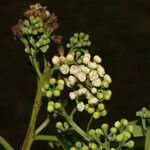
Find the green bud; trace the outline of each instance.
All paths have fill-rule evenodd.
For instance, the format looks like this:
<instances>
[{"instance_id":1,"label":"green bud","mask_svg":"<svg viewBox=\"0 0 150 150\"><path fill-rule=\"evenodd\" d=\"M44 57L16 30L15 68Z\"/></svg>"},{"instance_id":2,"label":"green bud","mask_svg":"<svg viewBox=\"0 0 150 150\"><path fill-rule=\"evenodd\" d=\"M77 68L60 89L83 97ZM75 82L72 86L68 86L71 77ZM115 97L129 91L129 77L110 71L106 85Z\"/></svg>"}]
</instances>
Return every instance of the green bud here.
<instances>
[{"instance_id":1,"label":"green bud","mask_svg":"<svg viewBox=\"0 0 150 150\"><path fill-rule=\"evenodd\" d=\"M64 89L64 85L61 85L61 84L57 86L57 88L60 92L61 91Z\"/></svg>"},{"instance_id":2,"label":"green bud","mask_svg":"<svg viewBox=\"0 0 150 150\"><path fill-rule=\"evenodd\" d=\"M78 150L74 147L71 147L70 150Z\"/></svg>"},{"instance_id":3,"label":"green bud","mask_svg":"<svg viewBox=\"0 0 150 150\"><path fill-rule=\"evenodd\" d=\"M95 135L95 131L96 130L92 129L89 131L89 135L94 136Z\"/></svg>"},{"instance_id":4,"label":"green bud","mask_svg":"<svg viewBox=\"0 0 150 150\"><path fill-rule=\"evenodd\" d=\"M121 121L119 121L123 124L121 125L127 126L128 124L128 120L126 119L121 119Z\"/></svg>"},{"instance_id":5,"label":"green bud","mask_svg":"<svg viewBox=\"0 0 150 150\"><path fill-rule=\"evenodd\" d=\"M71 37L70 40L71 44L73 44L77 43L77 39L73 37Z\"/></svg>"},{"instance_id":6,"label":"green bud","mask_svg":"<svg viewBox=\"0 0 150 150\"><path fill-rule=\"evenodd\" d=\"M45 83L47 84L44 84L44 89L47 90L49 89L49 84Z\"/></svg>"},{"instance_id":7,"label":"green bud","mask_svg":"<svg viewBox=\"0 0 150 150\"><path fill-rule=\"evenodd\" d=\"M67 122L64 122L64 127L66 130L70 127L69 126Z\"/></svg>"},{"instance_id":8,"label":"green bud","mask_svg":"<svg viewBox=\"0 0 150 150\"><path fill-rule=\"evenodd\" d=\"M38 34L37 30L33 30L32 33L33 35L37 35Z\"/></svg>"},{"instance_id":9,"label":"green bud","mask_svg":"<svg viewBox=\"0 0 150 150\"><path fill-rule=\"evenodd\" d=\"M56 84L63 85L65 84L64 80L60 79L56 82L58 83Z\"/></svg>"},{"instance_id":10,"label":"green bud","mask_svg":"<svg viewBox=\"0 0 150 150\"><path fill-rule=\"evenodd\" d=\"M103 94L99 92L97 93L97 97L99 100L103 99Z\"/></svg>"},{"instance_id":11,"label":"green bud","mask_svg":"<svg viewBox=\"0 0 150 150\"><path fill-rule=\"evenodd\" d=\"M101 125L102 130L105 132L107 132L109 126L107 126L109 125L105 123Z\"/></svg>"},{"instance_id":12,"label":"green bud","mask_svg":"<svg viewBox=\"0 0 150 150\"><path fill-rule=\"evenodd\" d=\"M56 128L61 129L63 128L62 122L57 122L56 124Z\"/></svg>"},{"instance_id":13,"label":"green bud","mask_svg":"<svg viewBox=\"0 0 150 150\"><path fill-rule=\"evenodd\" d=\"M25 50L26 53L30 53L30 48L28 47L26 47Z\"/></svg>"},{"instance_id":14,"label":"green bud","mask_svg":"<svg viewBox=\"0 0 150 150\"><path fill-rule=\"evenodd\" d=\"M80 41L76 46L80 48L81 46L82 48L82 45Z\"/></svg>"},{"instance_id":15,"label":"green bud","mask_svg":"<svg viewBox=\"0 0 150 150\"><path fill-rule=\"evenodd\" d=\"M94 114L95 109L90 107L87 109L88 113L92 114L93 112Z\"/></svg>"},{"instance_id":16,"label":"green bud","mask_svg":"<svg viewBox=\"0 0 150 150\"><path fill-rule=\"evenodd\" d=\"M46 45L40 48L40 50L44 53L46 53L47 49L48 51L49 45Z\"/></svg>"},{"instance_id":17,"label":"green bud","mask_svg":"<svg viewBox=\"0 0 150 150\"><path fill-rule=\"evenodd\" d=\"M78 36L78 33L74 33L74 37L77 38L78 38L79 34Z\"/></svg>"},{"instance_id":18,"label":"green bud","mask_svg":"<svg viewBox=\"0 0 150 150\"><path fill-rule=\"evenodd\" d=\"M108 88L109 87L109 83L105 81L103 81L101 85L103 88Z\"/></svg>"},{"instance_id":19,"label":"green bud","mask_svg":"<svg viewBox=\"0 0 150 150\"><path fill-rule=\"evenodd\" d=\"M125 145L130 148L133 148L134 146L134 141L133 140L129 140Z\"/></svg>"},{"instance_id":20,"label":"green bud","mask_svg":"<svg viewBox=\"0 0 150 150\"><path fill-rule=\"evenodd\" d=\"M50 112L50 113L54 111L54 107L52 105L48 105L47 107L47 111Z\"/></svg>"},{"instance_id":21,"label":"green bud","mask_svg":"<svg viewBox=\"0 0 150 150\"><path fill-rule=\"evenodd\" d=\"M76 52L76 57L78 58L83 54L79 51Z\"/></svg>"},{"instance_id":22,"label":"green bud","mask_svg":"<svg viewBox=\"0 0 150 150\"><path fill-rule=\"evenodd\" d=\"M102 130L98 128L98 129L95 130L96 135L99 137L103 134L103 131Z\"/></svg>"},{"instance_id":23,"label":"green bud","mask_svg":"<svg viewBox=\"0 0 150 150\"><path fill-rule=\"evenodd\" d=\"M101 111L105 109L105 108L104 104L100 103L99 105L98 103L98 110Z\"/></svg>"},{"instance_id":24,"label":"green bud","mask_svg":"<svg viewBox=\"0 0 150 150\"><path fill-rule=\"evenodd\" d=\"M57 102L54 104L55 109L60 109L62 107L61 103Z\"/></svg>"},{"instance_id":25,"label":"green bud","mask_svg":"<svg viewBox=\"0 0 150 150\"><path fill-rule=\"evenodd\" d=\"M76 62L79 64L82 64L83 61L81 57L80 60L79 58Z\"/></svg>"},{"instance_id":26,"label":"green bud","mask_svg":"<svg viewBox=\"0 0 150 150\"><path fill-rule=\"evenodd\" d=\"M82 150L89 150L88 146L84 145L82 148Z\"/></svg>"},{"instance_id":27,"label":"green bud","mask_svg":"<svg viewBox=\"0 0 150 150\"><path fill-rule=\"evenodd\" d=\"M112 127L110 130L111 133L114 134L118 131L117 130L115 127Z\"/></svg>"},{"instance_id":28,"label":"green bud","mask_svg":"<svg viewBox=\"0 0 150 150\"><path fill-rule=\"evenodd\" d=\"M53 101L49 101L48 104L49 105L55 106L54 105L55 103Z\"/></svg>"},{"instance_id":29,"label":"green bud","mask_svg":"<svg viewBox=\"0 0 150 150\"><path fill-rule=\"evenodd\" d=\"M49 98L53 97L52 96L52 92L50 90L46 92L46 96Z\"/></svg>"},{"instance_id":30,"label":"green bud","mask_svg":"<svg viewBox=\"0 0 150 150\"><path fill-rule=\"evenodd\" d=\"M87 111L89 107L89 104L86 104L85 107L86 112Z\"/></svg>"},{"instance_id":31,"label":"green bud","mask_svg":"<svg viewBox=\"0 0 150 150\"><path fill-rule=\"evenodd\" d=\"M82 146L81 141L80 143L79 141L75 143L75 145L77 148L81 148Z\"/></svg>"},{"instance_id":32,"label":"green bud","mask_svg":"<svg viewBox=\"0 0 150 150\"><path fill-rule=\"evenodd\" d=\"M59 90L55 90L54 89L53 94L55 97L59 97L60 95L60 91Z\"/></svg>"},{"instance_id":33,"label":"green bud","mask_svg":"<svg viewBox=\"0 0 150 150\"><path fill-rule=\"evenodd\" d=\"M84 40L87 41L89 40L89 35L87 33L84 37Z\"/></svg>"},{"instance_id":34,"label":"green bud","mask_svg":"<svg viewBox=\"0 0 150 150\"><path fill-rule=\"evenodd\" d=\"M89 146L92 150L96 150L97 149L97 145L94 143L90 143Z\"/></svg>"},{"instance_id":35,"label":"green bud","mask_svg":"<svg viewBox=\"0 0 150 150\"><path fill-rule=\"evenodd\" d=\"M32 34L32 29L28 29L27 33L30 34Z\"/></svg>"},{"instance_id":36,"label":"green bud","mask_svg":"<svg viewBox=\"0 0 150 150\"><path fill-rule=\"evenodd\" d=\"M131 125L128 126L128 130L131 134L132 133L134 129L135 128Z\"/></svg>"},{"instance_id":37,"label":"green bud","mask_svg":"<svg viewBox=\"0 0 150 150\"><path fill-rule=\"evenodd\" d=\"M96 112L93 113L93 118L95 119L99 119L100 117L100 113L96 111Z\"/></svg>"},{"instance_id":38,"label":"green bud","mask_svg":"<svg viewBox=\"0 0 150 150\"><path fill-rule=\"evenodd\" d=\"M131 134L127 131L125 131L121 134L123 134L125 140L129 139L130 137L131 139Z\"/></svg>"},{"instance_id":39,"label":"green bud","mask_svg":"<svg viewBox=\"0 0 150 150\"><path fill-rule=\"evenodd\" d=\"M24 23L24 25L29 26L30 26L30 24L28 20L25 20Z\"/></svg>"},{"instance_id":40,"label":"green bud","mask_svg":"<svg viewBox=\"0 0 150 150\"><path fill-rule=\"evenodd\" d=\"M37 31L41 33L45 30L43 28L41 28L37 29Z\"/></svg>"},{"instance_id":41,"label":"green bud","mask_svg":"<svg viewBox=\"0 0 150 150\"><path fill-rule=\"evenodd\" d=\"M91 42L89 40L86 45L89 46L91 46Z\"/></svg>"},{"instance_id":42,"label":"green bud","mask_svg":"<svg viewBox=\"0 0 150 150\"><path fill-rule=\"evenodd\" d=\"M123 135L121 134L117 135L116 138L117 142L119 142L123 141Z\"/></svg>"},{"instance_id":43,"label":"green bud","mask_svg":"<svg viewBox=\"0 0 150 150\"><path fill-rule=\"evenodd\" d=\"M117 150L114 148L110 148L110 150Z\"/></svg>"},{"instance_id":44,"label":"green bud","mask_svg":"<svg viewBox=\"0 0 150 150\"><path fill-rule=\"evenodd\" d=\"M122 124L118 121L116 121L114 125L117 129L121 127Z\"/></svg>"},{"instance_id":45,"label":"green bud","mask_svg":"<svg viewBox=\"0 0 150 150\"><path fill-rule=\"evenodd\" d=\"M35 42L35 41L32 37L30 40L31 45L32 44L36 43Z\"/></svg>"},{"instance_id":46,"label":"green bud","mask_svg":"<svg viewBox=\"0 0 150 150\"><path fill-rule=\"evenodd\" d=\"M41 90L44 94L46 91L44 88L45 87L42 87Z\"/></svg>"},{"instance_id":47,"label":"green bud","mask_svg":"<svg viewBox=\"0 0 150 150\"><path fill-rule=\"evenodd\" d=\"M104 110L100 112L100 115L104 117L105 116L107 115L107 111L105 110Z\"/></svg>"},{"instance_id":48,"label":"green bud","mask_svg":"<svg viewBox=\"0 0 150 150\"><path fill-rule=\"evenodd\" d=\"M80 38L83 38L85 35L82 31L79 35Z\"/></svg>"},{"instance_id":49,"label":"green bud","mask_svg":"<svg viewBox=\"0 0 150 150\"><path fill-rule=\"evenodd\" d=\"M104 95L104 99L106 100L110 100L111 96L110 94L106 92Z\"/></svg>"},{"instance_id":50,"label":"green bud","mask_svg":"<svg viewBox=\"0 0 150 150\"><path fill-rule=\"evenodd\" d=\"M34 20L35 22L35 20L34 16L30 16L29 19L31 22L31 24Z\"/></svg>"},{"instance_id":51,"label":"green bud","mask_svg":"<svg viewBox=\"0 0 150 150\"><path fill-rule=\"evenodd\" d=\"M56 84L56 79L55 78L51 78L49 81L49 84L52 85Z\"/></svg>"},{"instance_id":52,"label":"green bud","mask_svg":"<svg viewBox=\"0 0 150 150\"><path fill-rule=\"evenodd\" d=\"M40 47L41 46L40 42L36 42L36 47Z\"/></svg>"},{"instance_id":53,"label":"green bud","mask_svg":"<svg viewBox=\"0 0 150 150\"><path fill-rule=\"evenodd\" d=\"M67 44L66 47L69 48L71 47L70 44Z\"/></svg>"}]
</instances>

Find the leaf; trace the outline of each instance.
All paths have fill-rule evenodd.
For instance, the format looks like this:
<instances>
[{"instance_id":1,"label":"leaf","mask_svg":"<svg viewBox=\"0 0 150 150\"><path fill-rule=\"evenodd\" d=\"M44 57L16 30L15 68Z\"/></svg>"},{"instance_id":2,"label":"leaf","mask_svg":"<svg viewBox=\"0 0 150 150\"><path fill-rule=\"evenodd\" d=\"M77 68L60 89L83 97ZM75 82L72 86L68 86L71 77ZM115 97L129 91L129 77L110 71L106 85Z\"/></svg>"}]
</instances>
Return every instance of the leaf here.
<instances>
[{"instance_id":1,"label":"leaf","mask_svg":"<svg viewBox=\"0 0 150 150\"><path fill-rule=\"evenodd\" d=\"M138 122L138 120L133 121L129 122L129 125L132 125L134 129L133 128L133 132L132 132L134 137L140 137L144 136L143 128L142 127Z\"/></svg>"}]
</instances>

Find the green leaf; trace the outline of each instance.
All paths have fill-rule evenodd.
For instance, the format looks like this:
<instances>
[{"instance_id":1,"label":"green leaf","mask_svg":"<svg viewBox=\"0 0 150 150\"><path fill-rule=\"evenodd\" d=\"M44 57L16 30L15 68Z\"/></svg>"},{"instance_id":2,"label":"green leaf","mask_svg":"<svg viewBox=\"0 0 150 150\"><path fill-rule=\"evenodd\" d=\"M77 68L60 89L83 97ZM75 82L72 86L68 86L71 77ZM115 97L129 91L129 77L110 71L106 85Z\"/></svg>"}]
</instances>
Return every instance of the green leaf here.
<instances>
[{"instance_id":1,"label":"green leaf","mask_svg":"<svg viewBox=\"0 0 150 150\"><path fill-rule=\"evenodd\" d=\"M133 121L129 122L129 125L132 125L134 129L133 130L133 136L136 137L140 137L144 136L144 134L142 126L139 124L138 125L138 120Z\"/></svg>"}]
</instances>

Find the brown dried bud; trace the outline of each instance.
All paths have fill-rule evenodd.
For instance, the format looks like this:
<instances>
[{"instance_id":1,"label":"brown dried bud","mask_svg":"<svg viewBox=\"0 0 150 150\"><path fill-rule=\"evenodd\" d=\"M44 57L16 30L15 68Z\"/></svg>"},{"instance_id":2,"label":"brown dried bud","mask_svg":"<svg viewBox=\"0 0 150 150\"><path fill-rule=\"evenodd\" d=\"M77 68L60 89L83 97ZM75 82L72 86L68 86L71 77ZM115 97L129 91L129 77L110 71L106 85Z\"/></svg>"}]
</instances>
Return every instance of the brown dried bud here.
<instances>
[{"instance_id":1,"label":"brown dried bud","mask_svg":"<svg viewBox=\"0 0 150 150\"><path fill-rule=\"evenodd\" d=\"M54 42L58 44L61 44L62 42L63 37L59 35L54 35L51 37Z\"/></svg>"},{"instance_id":2,"label":"brown dried bud","mask_svg":"<svg viewBox=\"0 0 150 150\"><path fill-rule=\"evenodd\" d=\"M61 45L58 46L58 51L61 56L65 55L64 54L64 47Z\"/></svg>"}]
</instances>

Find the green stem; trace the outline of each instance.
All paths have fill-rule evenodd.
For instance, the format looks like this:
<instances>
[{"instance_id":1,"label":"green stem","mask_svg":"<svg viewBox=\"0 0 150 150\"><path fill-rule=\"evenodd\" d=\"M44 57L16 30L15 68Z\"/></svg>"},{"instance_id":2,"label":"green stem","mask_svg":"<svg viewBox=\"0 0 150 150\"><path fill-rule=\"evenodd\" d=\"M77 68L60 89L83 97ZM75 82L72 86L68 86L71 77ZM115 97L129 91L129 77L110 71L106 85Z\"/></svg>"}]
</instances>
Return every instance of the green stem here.
<instances>
[{"instance_id":1,"label":"green stem","mask_svg":"<svg viewBox=\"0 0 150 150\"><path fill-rule=\"evenodd\" d=\"M39 78L41 77L41 73L39 65L39 62L35 59L37 58L33 58L33 61L32 61L36 72Z\"/></svg>"},{"instance_id":2,"label":"green stem","mask_svg":"<svg viewBox=\"0 0 150 150\"><path fill-rule=\"evenodd\" d=\"M145 136L145 150L150 150L150 128L148 128Z\"/></svg>"},{"instance_id":3,"label":"green stem","mask_svg":"<svg viewBox=\"0 0 150 150\"><path fill-rule=\"evenodd\" d=\"M91 117L87 125L87 133L89 131L91 124L93 121L93 117Z\"/></svg>"},{"instance_id":4,"label":"green stem","mask_svg":"<svg viewBox=\"0 0 150 150\"><path fill-rule=\"evenodd\" d=\"M51 134L51 136L47 135L37 135L39 136L35 136L34 140L47 141L51 142L49 141L54 142L59 142L58 138L56 136L52 136Z\"/></svg>"},{"instance_id":5,"label":"green stem","mask_svg":"<svg viewBox=\"0 0 150 150\"><path fill-rule=\"evenodd\" d=\"M47 117L47 118L35 131L35 135L37 135L48 125L50 121L49 117Z\"/></svg>"},{"instance_id":6,"label":"green stem","mask_svg":"<svg viewBox=\"0 0 150 150\"><path fill-rule=\"evenodd\" d=\"M74 115L77 110L76 106L72 111L70 116L73 120Z\"/></svg>"},{"instance_id":7,"label":"green stem","mask_svg":"<svg viewBox=\"0 0 150 150\"><path fill-rule=\"evenodd\" d=\"M0 136L0 144L7 150L14 150L14 149L4 138Z\"/></svg>"}]
</instances>

